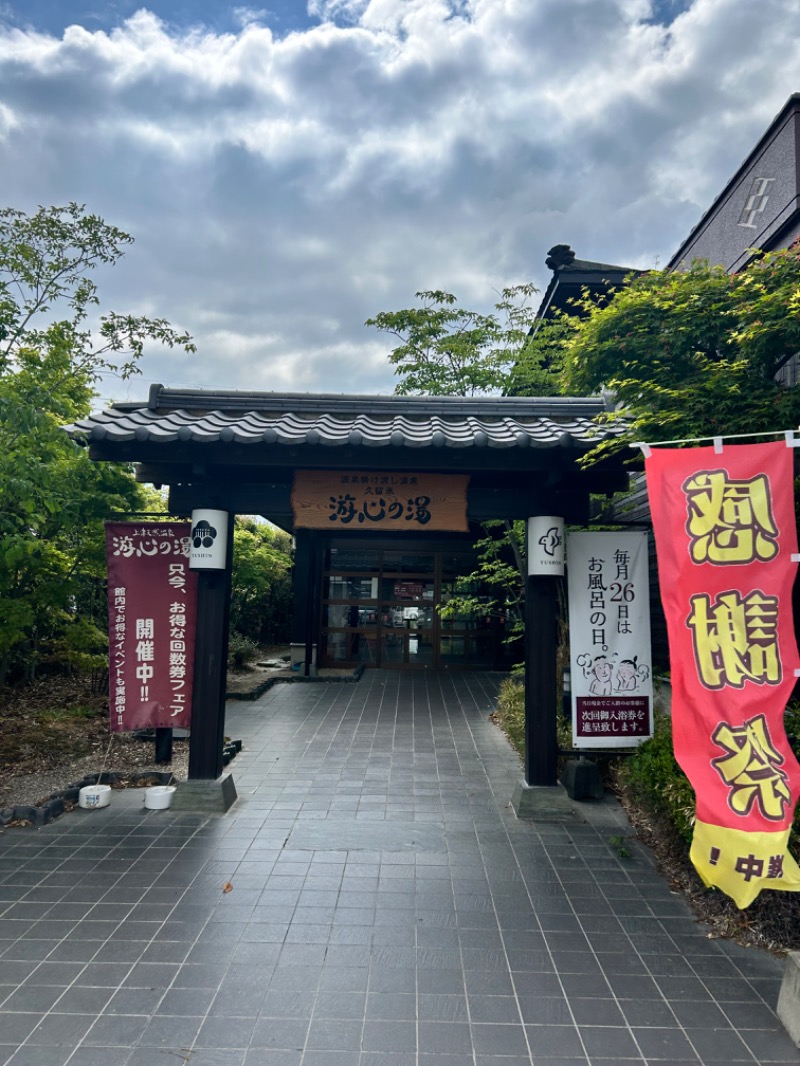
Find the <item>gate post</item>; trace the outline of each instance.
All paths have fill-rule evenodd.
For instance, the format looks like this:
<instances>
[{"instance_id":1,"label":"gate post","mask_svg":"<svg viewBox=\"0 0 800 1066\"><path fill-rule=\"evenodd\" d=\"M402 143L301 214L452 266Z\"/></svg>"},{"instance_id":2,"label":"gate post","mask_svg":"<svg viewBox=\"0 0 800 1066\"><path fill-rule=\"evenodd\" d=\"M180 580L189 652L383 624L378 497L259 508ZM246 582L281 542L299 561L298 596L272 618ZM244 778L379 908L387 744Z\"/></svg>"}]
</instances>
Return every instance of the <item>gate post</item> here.
<instances>
[{"instance_id":1,"label":"gate post","mask_svg":"<svg viewBox=\"0 0 800 1066\"><path fill-rule=\"evenodd\" d=\"M564 575L564 520L561 516L539 515L528 518L526 595L525 600L525 742L524 779L515 790L512 803L519 818L566 821L574 816L567 794L557 780L557 716L561 698L556 671L557 649L558 580Z\"/></svg>"},{"instance_id":2,"label":"gate post","mask_svg":"<svg viewBox=\"0 0 800 1066\"><path fill-rule=\"evenodd\" d=\"M227 810L237 797L231 774L222 778L229 618L230 612L234 516L226 512L227 516L224 568L197 568L198 583L197 619L188 769L188 781L181 784L176 793L172 808L183 810L208 811Z\"/></svg>"},{"instance_id":3,"label":"gate post","mask_svg":"<svg viewBox=\"0 0 800 1066\"><path fill-rule=\"evenodd\" d=\"M557 733L556 722L557 682L556 674L558 597L556 577L530 576L526 579L525 624L525 779L527 786L551 787L557 785Z\"/></svg>"}]
</instances>

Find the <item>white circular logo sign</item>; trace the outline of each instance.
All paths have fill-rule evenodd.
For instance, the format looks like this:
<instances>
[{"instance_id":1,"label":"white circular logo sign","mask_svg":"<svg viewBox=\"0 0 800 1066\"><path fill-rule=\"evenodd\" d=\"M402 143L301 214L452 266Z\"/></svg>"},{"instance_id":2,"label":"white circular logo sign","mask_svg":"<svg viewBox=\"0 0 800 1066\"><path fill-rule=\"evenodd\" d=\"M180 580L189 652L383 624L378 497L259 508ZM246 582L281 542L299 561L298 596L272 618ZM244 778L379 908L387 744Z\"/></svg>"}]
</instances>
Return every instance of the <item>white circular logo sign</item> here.
<instances>
[{"instance_id":1,"label":"white circular logo sign","mask_svg":"<svg viewBox=\"0 0 800 1066\"><path fill-rule=\"evenodd\" d=\"M564 574L564 519L559 516L537 516L528 518L528 532L527 555L529 576L560 576Z\"/></svg>"},{"instance_id":2,"label":"white circular logo sign","mask_svg":"<svg viewBox=\"0 0 800 1066\"><path fill-rule=\"evenodd\" d=\"M224 570L226 566L226 552L228 521L228 512L219 510L200 509L192 511L190 542L190 569L215 569Z\"/></svg>"}]
</instances>

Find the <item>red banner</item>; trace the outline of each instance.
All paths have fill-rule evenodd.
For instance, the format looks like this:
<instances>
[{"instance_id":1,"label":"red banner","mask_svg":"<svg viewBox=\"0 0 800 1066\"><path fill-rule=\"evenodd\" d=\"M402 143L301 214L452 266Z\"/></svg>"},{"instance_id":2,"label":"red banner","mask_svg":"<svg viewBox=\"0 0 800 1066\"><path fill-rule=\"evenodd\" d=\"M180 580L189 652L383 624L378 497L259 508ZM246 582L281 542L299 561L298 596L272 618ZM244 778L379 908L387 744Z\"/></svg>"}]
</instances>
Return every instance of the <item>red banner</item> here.
<instances>
[{"instance_id":1,"label":"red banner","mask_svg":"<svg viewBox=\"0 0 800 1066\"><path fill-rule=\"evenodd\" d=\"M768 444L675 450L654 449L646 461L648 491L656 539L661 595L668 626L672 691L672 724L675 755L696 792L696 817L691 857L704 881L725 891L741 907L747 907L763 888L800 891L800 871L786 847L800 785L800 769L786 738L783 715L799 663L793 625L791 596L796 567L797 540L793 492L793 452L784 441Z\"/></svg>"},{"instance_id":2,"label":"red banner","mask_svg":"<svg viewBox=\"0 0 800 1066\"><path fill-rule=\"evenodd\" d=\"M190 723L195 640L197 576L189 568L190 524L106 523L108 582L110 705L110 730L127 731L158 727L188 727Z\"/></svg>"}]
</instances>

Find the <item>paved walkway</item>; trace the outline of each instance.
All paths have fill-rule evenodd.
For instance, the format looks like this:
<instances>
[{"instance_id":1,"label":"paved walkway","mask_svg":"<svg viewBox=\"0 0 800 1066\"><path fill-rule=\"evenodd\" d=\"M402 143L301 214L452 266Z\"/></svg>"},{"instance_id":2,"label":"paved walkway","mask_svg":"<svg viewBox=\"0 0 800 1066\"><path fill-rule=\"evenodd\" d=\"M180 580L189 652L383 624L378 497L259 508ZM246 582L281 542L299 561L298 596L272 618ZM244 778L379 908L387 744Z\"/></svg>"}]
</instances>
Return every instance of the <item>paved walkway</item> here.
<instances>
[{"instance_id":1,"label":"paved walkway","mask_svg":"<svg viewBox=\"0 0 800 1066\"><path fill-rule=\"evenodd\" d=\"M402 675L369 671L359 684L280 685L253 704L230 704L227 732L245 742L232 767L240 799L228 814L214 817L143 810L141 791L115 794L108 810L72 812L43 830L8 830L0 836L0 1062L18 1066L549 1066L622 1063L800 1063L800 1055L773 1014L783 965L768 956L709 938L657 874L646 851L629 840L630 857L620 857L610 837L626 831L614 804L583 805L593 823L564 826L521 823L507 806L520 766L501 733L487 721L498 677L490 675Z\"/></svg>"}]
</instances>

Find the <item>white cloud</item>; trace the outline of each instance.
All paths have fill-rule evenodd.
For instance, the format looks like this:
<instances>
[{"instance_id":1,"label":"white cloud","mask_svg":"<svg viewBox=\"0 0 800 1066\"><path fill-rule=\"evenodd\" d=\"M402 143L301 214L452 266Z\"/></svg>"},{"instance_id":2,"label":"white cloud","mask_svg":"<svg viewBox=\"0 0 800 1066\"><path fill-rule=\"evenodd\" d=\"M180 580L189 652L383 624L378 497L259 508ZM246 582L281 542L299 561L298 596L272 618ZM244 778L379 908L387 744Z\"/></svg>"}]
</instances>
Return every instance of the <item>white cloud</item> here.
<instances>
[{"instance_id":1,"label":"white cloud","mask_svg":"<svg viewBox=\"0 0 800 1066\"><path fill-rule=\"evenodd\" d=\"M408 305L419 288L445 288L484 310L502 285L530 278L546 286L545 253L554 242L571 242L579 256L642 266L669 257L792 91L800 64L800 0L696 0L666 25L647 0L314 0L309 9L319 24L280 37L270 30L268 14L239 7L237 32L174 28L144 9L108 32L72 25L59 39L29 30L0 28L0 202L24 208L75 199L134 234L138 242L117 269L100 281L117 309L151 309L196 333L199 356L147 356L146 376L176 384L361 391L394 387L382 339L361 324L377 311Z\"/></svg>"}]
</instances>

